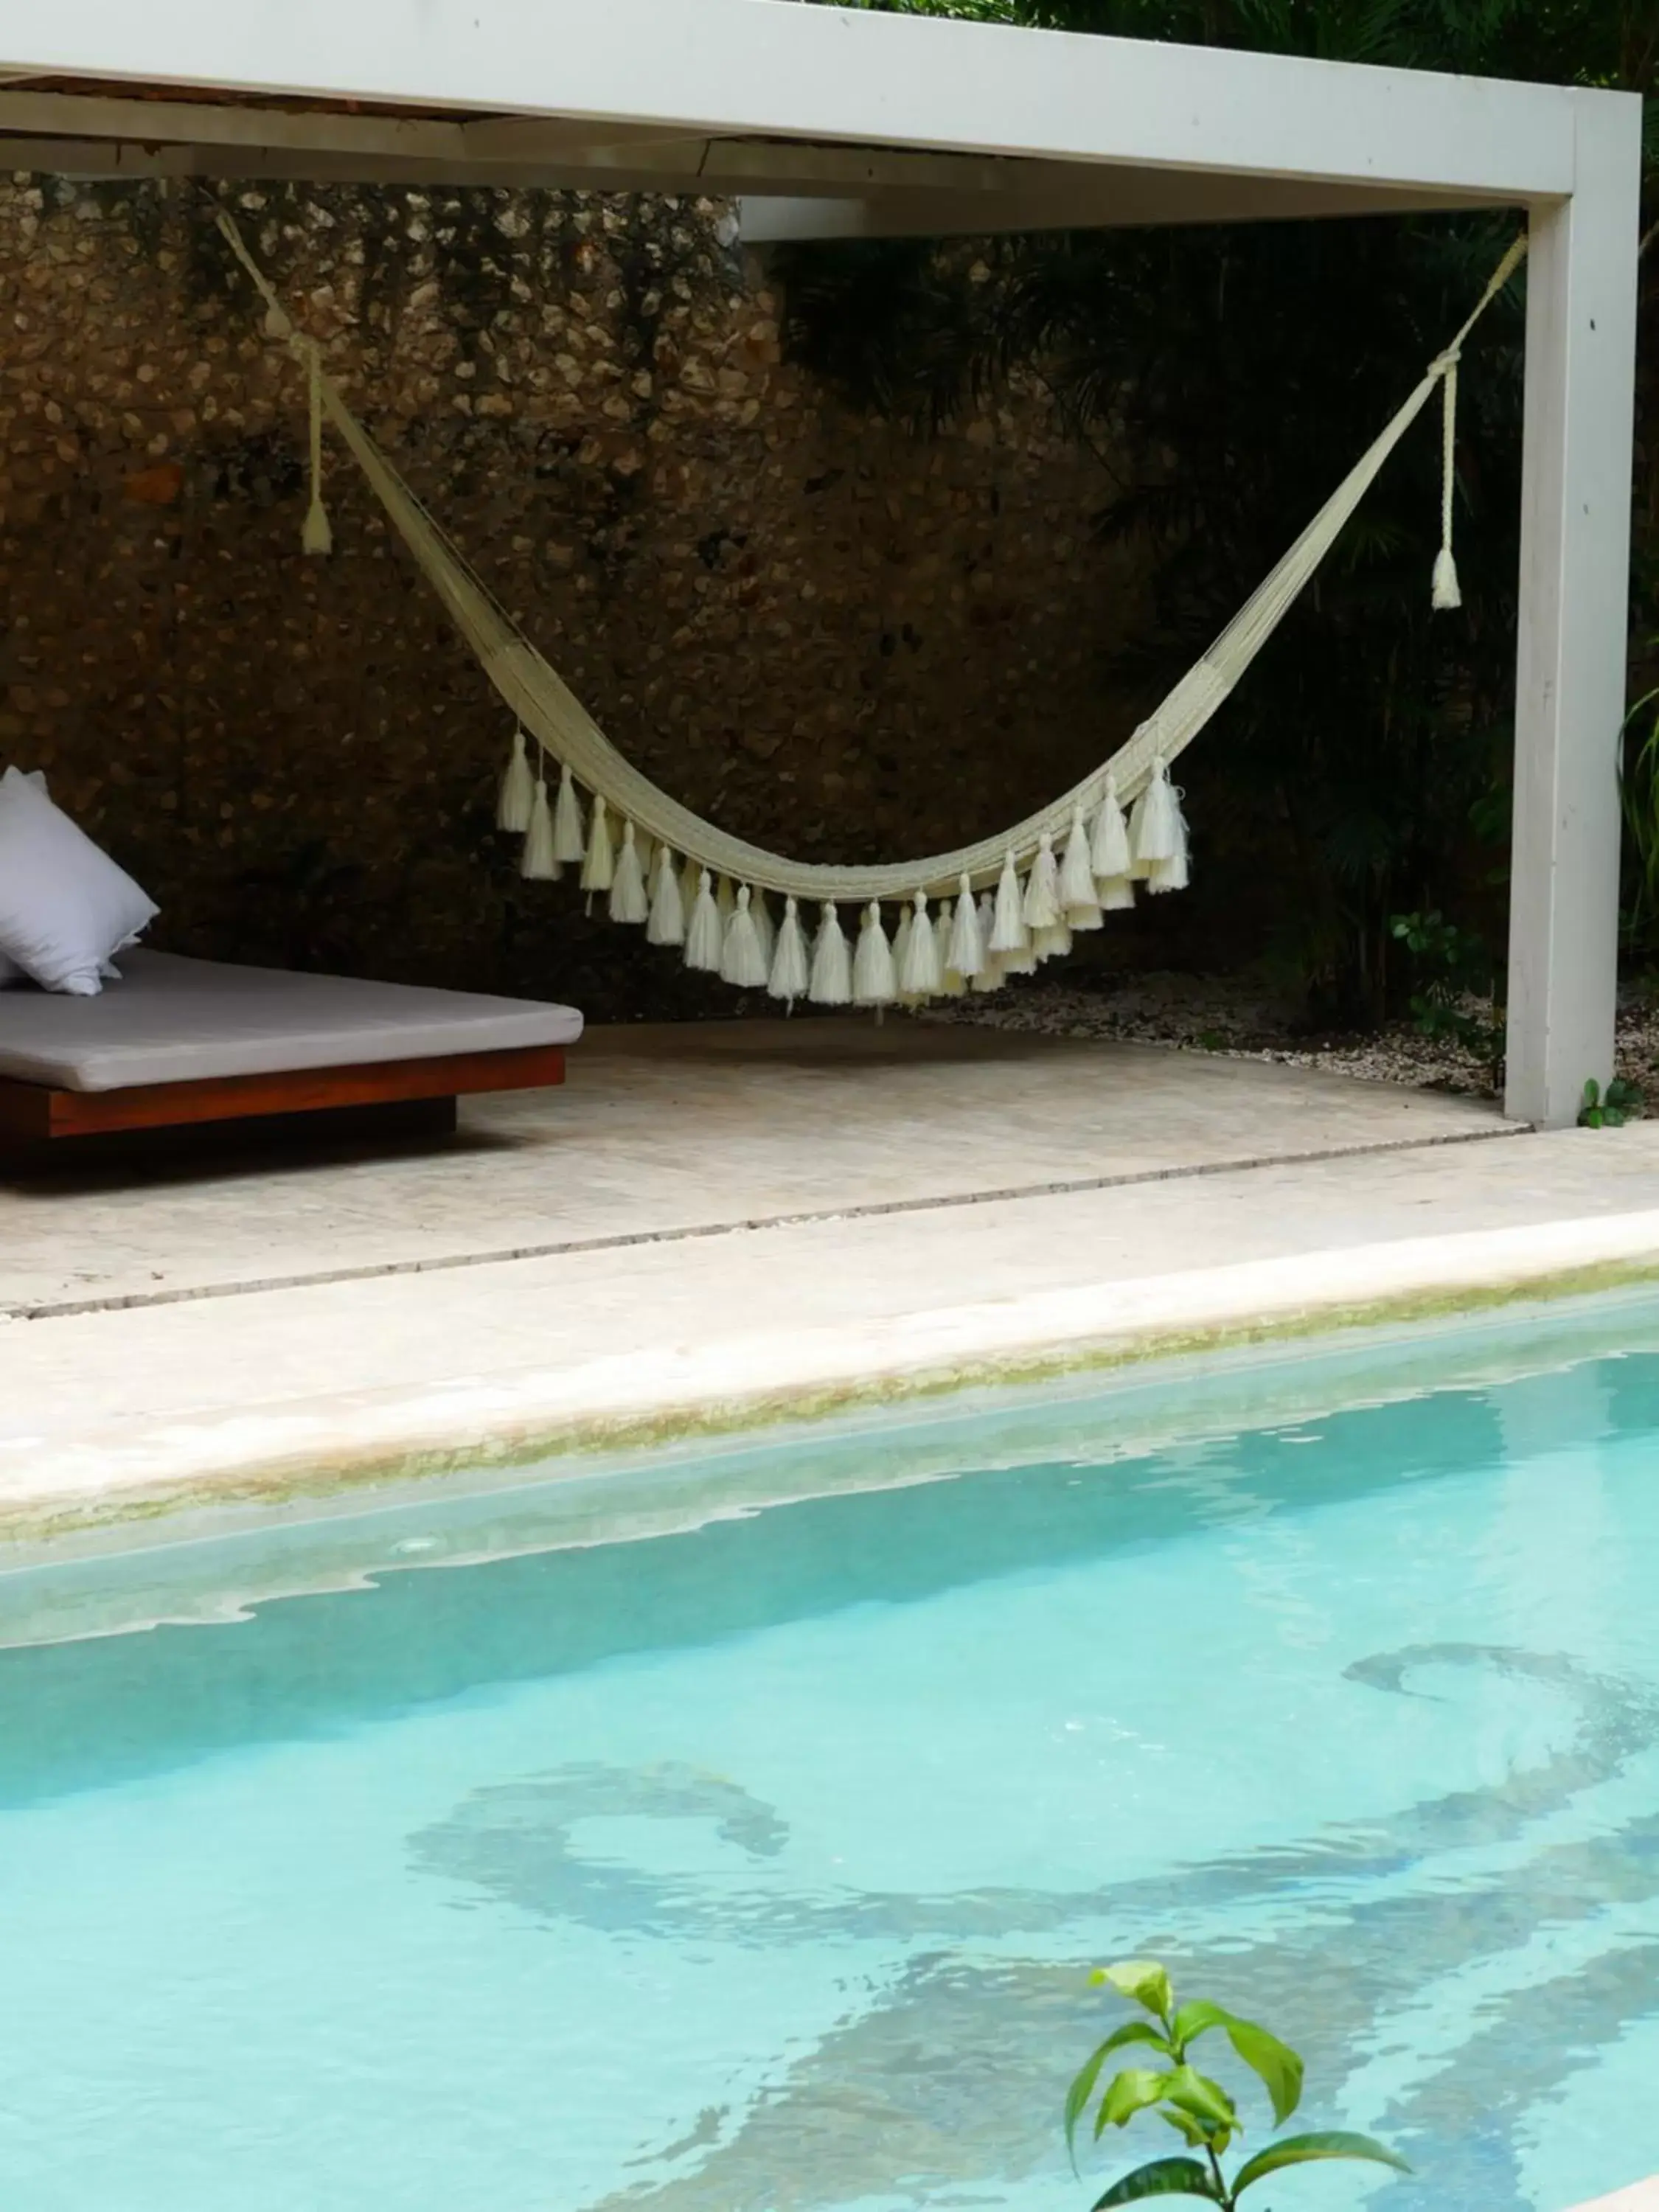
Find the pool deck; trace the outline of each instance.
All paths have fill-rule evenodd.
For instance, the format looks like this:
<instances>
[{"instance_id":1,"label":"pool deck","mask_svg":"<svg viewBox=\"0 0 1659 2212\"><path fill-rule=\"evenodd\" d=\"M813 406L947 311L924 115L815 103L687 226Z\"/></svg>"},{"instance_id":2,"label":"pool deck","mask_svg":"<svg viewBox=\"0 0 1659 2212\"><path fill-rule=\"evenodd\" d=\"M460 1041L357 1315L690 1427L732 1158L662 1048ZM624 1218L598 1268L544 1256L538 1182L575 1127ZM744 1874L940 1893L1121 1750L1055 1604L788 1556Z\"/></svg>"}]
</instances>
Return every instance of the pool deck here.
<instances>
[{"instance_id":1,"label":"pool deck","mask_svg":"<svg viewBox=\"0 0 1659 2212\"><path fill-rule=\"evenodd\" d=\"M1659 1125L1607 1133L1516 1133L1477 1103L1256 1062L896 1021L726 1024L596 1033L576 1051L564 1092L476 1103L450 1143L243 1153L0 1182L0 1539L212 1497L258 1496L766 1417L940 1382L1014 1373L1546 1285L1595 1270L1659 1270Z\"/></svg>"}]
</instances>

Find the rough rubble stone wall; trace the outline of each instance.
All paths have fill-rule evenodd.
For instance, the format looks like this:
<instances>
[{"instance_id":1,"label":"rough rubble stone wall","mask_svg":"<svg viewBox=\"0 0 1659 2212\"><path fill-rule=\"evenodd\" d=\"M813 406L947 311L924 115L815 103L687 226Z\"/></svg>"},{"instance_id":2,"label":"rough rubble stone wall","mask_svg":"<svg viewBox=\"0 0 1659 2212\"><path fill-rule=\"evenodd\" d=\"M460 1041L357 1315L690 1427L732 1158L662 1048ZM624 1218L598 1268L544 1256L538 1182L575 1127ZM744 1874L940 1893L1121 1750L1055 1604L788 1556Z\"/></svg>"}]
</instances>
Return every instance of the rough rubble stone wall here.
<instances>
[{"instance_id":1,"label":"rough rubble stone wall","mask_svg":"<svg viewBox=\"0 0 1659 2212\"><path fill-rule=\"evenodd\" d=\"M780 355L779 299L733 250L728 213L712 202L293 189L227 193L253 246L402 470L616 740L658 781L735 830L813 858L876 859L975 836L1064 787L1127 725L1103 707L1103 666L1135 615L1133 576L1089 534L1103 483L1032 396L931 442L847 413ZM0 188L0 759L46 767L61 799L150 886L164 909L157 941L206 954L586 998L611 1012L724 1005L635 937L586 920L572 889L521 884L491 814L509 723L337 448L328 462L335 557L303 557L305 391L287 353L270 342L200 191L17 178Z\"/></svg>"}]
</instances>

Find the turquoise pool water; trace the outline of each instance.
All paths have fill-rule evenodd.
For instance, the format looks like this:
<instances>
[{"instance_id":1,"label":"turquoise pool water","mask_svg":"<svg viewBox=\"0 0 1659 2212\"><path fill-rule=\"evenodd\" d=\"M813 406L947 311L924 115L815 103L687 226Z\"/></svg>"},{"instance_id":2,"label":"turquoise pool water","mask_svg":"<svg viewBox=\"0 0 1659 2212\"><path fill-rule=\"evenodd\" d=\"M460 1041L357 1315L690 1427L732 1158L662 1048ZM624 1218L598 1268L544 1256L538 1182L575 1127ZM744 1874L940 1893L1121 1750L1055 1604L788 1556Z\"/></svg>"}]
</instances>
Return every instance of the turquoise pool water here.
<instances>
[{"instance_id":1,"label":"turquoise pool water","mask_svg":"<svg viewBox=\"0 0 1659 2212\"><path fill-rule=\"evenodd\" d=\"M1128 1953L1164 1956L1188 1988L1261 2014L1308 2054L1307 2123L1372 2129L1412 2158L1417 2179L1315 2170L1262 2194L1279 2211L1554 2212L1659 2166L1659 1331L1650 1318L1619 1354L1495 1364L1491 1343L1419 1397L1409 1346L1376 1376L1271 1389L1260 1378L1006 1408L840 1437L778 1447L586 1482L0 1576L0 2205L46 2212L906 2212L922 2207L1084 2212L1115 2161L1068 2173L1057 2119L1066 2079L1111 2014L1085 1984L1093 1961ZM188 1624L50 1641L64 1626L114 1628L150 1610ZM750 1510L805 1469L836 1493Z\"/></svg>"}]
</instances>

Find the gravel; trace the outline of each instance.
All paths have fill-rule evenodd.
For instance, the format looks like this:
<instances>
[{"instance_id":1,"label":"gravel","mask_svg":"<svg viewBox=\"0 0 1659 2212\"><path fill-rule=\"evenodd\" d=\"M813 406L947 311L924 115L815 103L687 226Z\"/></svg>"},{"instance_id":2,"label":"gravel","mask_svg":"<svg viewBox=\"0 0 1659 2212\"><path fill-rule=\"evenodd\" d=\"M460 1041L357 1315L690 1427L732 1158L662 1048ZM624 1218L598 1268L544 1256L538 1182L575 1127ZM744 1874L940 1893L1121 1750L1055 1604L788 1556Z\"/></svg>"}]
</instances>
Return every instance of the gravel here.
<instances>
[{"instance_id":1,"label":"gravel","mask_svg":"<svg viewBox=\"0 0 1659 2212\"><path fill-rule=\"evenodd\" d=\"M1492 1060L1451 1039L1423 1037L1408 1024L1393 1024L1376 1032L1309 1034L1291 1003L1244 978L1159 973L1082 988L1064 981L1014 981L996 993L935 1003L919 1017L929 1022L963 1023L1036 1034L1115 1040L1324 1070L1358 1079L1480 1097L1495 1095ZM1618 1073L1659 1096L1659 1006L1633 993L1619 1011ZM1469 1012L1489 1023L1490 1006L1470 1005Z\"/></svg>"}]
</instances>

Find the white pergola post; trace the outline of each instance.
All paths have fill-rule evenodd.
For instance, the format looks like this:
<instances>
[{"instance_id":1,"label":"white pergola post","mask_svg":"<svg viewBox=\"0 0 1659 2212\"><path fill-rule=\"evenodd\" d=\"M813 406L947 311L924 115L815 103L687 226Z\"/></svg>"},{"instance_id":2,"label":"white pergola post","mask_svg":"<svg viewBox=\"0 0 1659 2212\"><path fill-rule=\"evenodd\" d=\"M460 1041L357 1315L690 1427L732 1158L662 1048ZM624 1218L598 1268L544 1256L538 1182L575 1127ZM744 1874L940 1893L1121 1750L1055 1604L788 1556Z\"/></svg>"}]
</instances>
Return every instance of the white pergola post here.
<instances>
[{"instance_id":1,"label":"white pergola post","mask_svg":"<svg viewBox=\"0 0 1659 2212\"><path fill-rule=\"evenodd\" d=\"M1641 149L1639 114L1601 99L1581 110L1573 195L1532 210L1515 771L1506 1111L1513 1118L1554 1127L1573 1123L1587 1079L1605 1085L1613 1075L1621 838L1617 748L1625 709Z\"/></svg>"}]
</instances>

